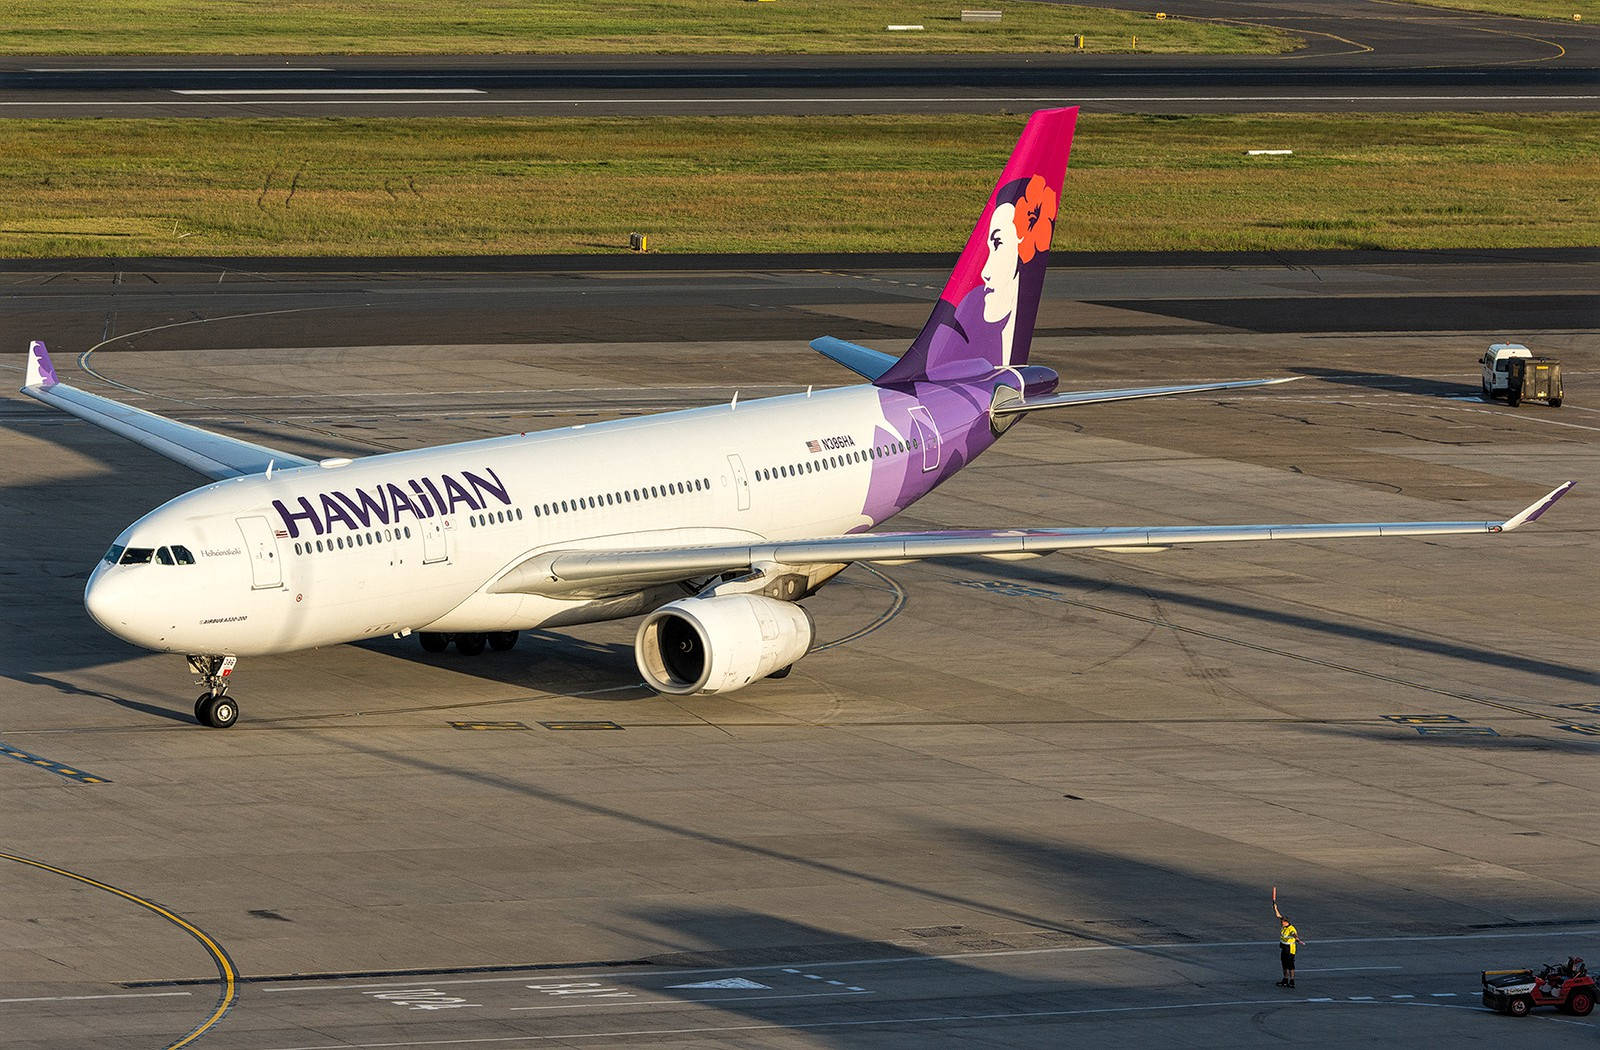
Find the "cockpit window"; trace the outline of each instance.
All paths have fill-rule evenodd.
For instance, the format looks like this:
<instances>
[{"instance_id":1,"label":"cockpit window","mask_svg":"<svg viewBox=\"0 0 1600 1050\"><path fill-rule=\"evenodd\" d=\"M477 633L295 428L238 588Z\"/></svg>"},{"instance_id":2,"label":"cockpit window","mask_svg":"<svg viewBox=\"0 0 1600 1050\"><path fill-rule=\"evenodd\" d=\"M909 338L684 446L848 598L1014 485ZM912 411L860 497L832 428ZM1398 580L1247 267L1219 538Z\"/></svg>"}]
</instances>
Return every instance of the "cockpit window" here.
<instances>
[{"instance_id":1,"label":"cockpit window","mask_svg":"<svg viewBox=\"0 0 1600 1050\"><path fill-rule=\"evenodd\" d=\"M173 565L174 561L170 548L164 546L158 549L156 553L156 560L159 564L166 565Z\"/></svg>"},{"instance_id":2,"label":"cockpit window","mask_svg":"<svg viewBox=\"0 0 1600 1050\"><path fill-rule=\"evenodd\" d=\"M192 565L196 563L194 557L187 547L180 545L173 545L171 549L176 565Z\"/></svg>"},{"instance_id":3,"label":"cockpit window","mask_svg":"<svg viewBox=\"0 0 1600 1050\"><path fill-rule=\"evenodd\" d=\"M114 565L118 563L125 549L123 546L113 544L103 558L103 561L108 565Z\"/></svg>"},{"instance_id":4,"label":"cockpit window","mask_svg":"<svg viewBox=\"0 0 1600 1050\"><path fill-rule=\"evenodd\" d=\"M151 562L154 554L153 548L137 548L129 547L125 551L120 559L120 564L124 565L141 564L147 564Z\"/></svg>"}]
</instances>

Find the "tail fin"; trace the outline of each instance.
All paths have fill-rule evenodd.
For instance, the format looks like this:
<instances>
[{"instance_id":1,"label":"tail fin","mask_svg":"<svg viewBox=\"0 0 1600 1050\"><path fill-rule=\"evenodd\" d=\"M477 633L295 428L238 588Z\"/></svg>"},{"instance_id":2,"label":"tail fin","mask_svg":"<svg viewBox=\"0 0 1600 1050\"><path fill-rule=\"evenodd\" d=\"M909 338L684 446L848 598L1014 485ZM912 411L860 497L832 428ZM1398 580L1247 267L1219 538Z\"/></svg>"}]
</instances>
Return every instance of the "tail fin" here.
<instances>
[{"instance_id":1,"label":"tail fin","mask_svg":"<svg viewBox=\"0 0 1600 1050\"><path fill-rule=\"evenodd\" d=\"M880 386L926 379L953 379L988 373L1002 367L1026 364L1078 108L1035 111L1026 125L994 191L926 325L906 353L876 381Z\"/></svg>"}]
</instances>

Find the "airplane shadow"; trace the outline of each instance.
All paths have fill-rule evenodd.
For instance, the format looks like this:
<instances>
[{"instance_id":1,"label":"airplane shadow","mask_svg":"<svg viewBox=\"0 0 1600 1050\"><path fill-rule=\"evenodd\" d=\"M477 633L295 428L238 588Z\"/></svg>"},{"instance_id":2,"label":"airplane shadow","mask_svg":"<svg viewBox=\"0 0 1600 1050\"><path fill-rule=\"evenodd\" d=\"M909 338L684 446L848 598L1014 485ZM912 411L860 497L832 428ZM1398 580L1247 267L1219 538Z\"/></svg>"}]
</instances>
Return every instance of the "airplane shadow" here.
<instances>
[{"instance_id":1,"label":"airplane shadow","mask_svg":"<svg viewBox=\"0 0 1600 1050\"><path fill-rule=\"evenodd\" d=\"M597 641L546 630L521 631L516 647L503 653L487 650L476 656L461 656L453 646L439 654L423 651L416 637L375 639L353 644L357 647L406 663L438 667L519 690L610 703L655 699L658 695L643 684L634 665L633 647L627 643Z\"/></svg>"},{"instance_id":2,"label":"airplane shadow","mask_svg":"<svg viewBox=\"0 0 1600 1050\"><path fill-rule=\"evenodd\" d=\"M947 560L947 567L964 567L988 577L1035 585L1079 588L1086 592L1159 600L1165 606L1217 614L1249 622L1263 623L1432 656L1437 656L1498 669L1513 668L1519 671L1591 687L1600 685L1600 670L1496 650L1484 644L1467 644L1409 634L1399 629L1365 625L1283 609L1271 609L1219 596L1189 593L1151 582L1133 584L1046 568L1032 568L1028 564L963 558Z\"/></svg>"},{"instance_id":3,"label":"airplane shadow","mask_svg":"<svg viewBox=\"0 0 1600 1050\"><path fill-rule=\"evenodd\" d=\"M1481 390L1479 385L1408 376L1392 373L1362 372L1345 369L1332 369L1309 366L1296 366L1286 370L1331 384L1369 390L1400 393L1441 398L1461 399L1466 398L1481 399Z\"/></svg>"}]
</instances>

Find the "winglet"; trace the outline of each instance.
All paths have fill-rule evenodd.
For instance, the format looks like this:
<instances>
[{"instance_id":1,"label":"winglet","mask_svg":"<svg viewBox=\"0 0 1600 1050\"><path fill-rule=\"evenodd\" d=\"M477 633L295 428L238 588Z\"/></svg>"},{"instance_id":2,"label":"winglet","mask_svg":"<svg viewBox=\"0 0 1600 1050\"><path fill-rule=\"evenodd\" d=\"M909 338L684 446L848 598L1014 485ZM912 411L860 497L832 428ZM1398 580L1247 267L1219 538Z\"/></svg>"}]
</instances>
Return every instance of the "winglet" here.
<instances>
[{"instance_id":1,"label":"winglet","mask_svg":"<svg viewBox=\"0 0 1600 1050\"><path fill-rule=\"evenodd\" d=\"M58 384L56 373L44 343L40 341L31 341L26 376L25 387L40 387L47 388Z\"/></svg>"},{"instance_id":2,"label":"winglet","mask_svg":"<svg viewBox=\"0 0 1600 1050\"><path fill-rule=\"evenodd\" d=\"M1529 522L1536 520L1575 485L1575 481L1569 481L1561 485L1502 524L1498 531L1507 532L1512 531Z\"/></svg>"}]
</instances>

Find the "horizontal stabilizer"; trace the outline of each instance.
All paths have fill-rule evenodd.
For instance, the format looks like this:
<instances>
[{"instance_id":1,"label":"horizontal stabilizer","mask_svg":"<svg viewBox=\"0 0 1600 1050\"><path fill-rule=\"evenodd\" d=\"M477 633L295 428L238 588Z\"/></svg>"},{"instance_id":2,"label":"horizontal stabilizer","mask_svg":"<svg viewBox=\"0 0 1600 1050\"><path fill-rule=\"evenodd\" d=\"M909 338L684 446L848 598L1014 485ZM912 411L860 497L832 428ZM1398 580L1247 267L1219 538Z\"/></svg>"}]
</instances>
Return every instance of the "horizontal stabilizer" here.
<instances>
[{"instance_id":1,"label":"horizontal stabilizer","mask_svg":"<svg viewBox=\"0 0 1600 1050\"><path fill-rule=\"evenodd\" d=\"M875 381L897 362L898 358L889 354L829 336L824 336L811 341L810 346L825 356L845 366L870 381Z\"/></svg>"},{"instance_id":2,"label":"horizontal stabilizer","mask_svg":"<svg viewBox=\"0 0 1600 1050\"><path fill-rule=\"evenodd\" d=\"M1285 377L1272 379L1262 379L1172 386L1129 388L1092 391L1061 392L1026 400L1019 398L998 404L991 409L994 415L1011 415L1046 409L1214 391L1241 389L1286 383L1303 377Z\"/></svg>"}]
</instances>

